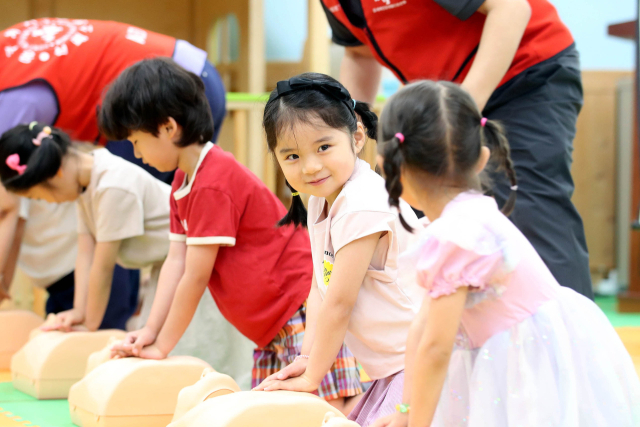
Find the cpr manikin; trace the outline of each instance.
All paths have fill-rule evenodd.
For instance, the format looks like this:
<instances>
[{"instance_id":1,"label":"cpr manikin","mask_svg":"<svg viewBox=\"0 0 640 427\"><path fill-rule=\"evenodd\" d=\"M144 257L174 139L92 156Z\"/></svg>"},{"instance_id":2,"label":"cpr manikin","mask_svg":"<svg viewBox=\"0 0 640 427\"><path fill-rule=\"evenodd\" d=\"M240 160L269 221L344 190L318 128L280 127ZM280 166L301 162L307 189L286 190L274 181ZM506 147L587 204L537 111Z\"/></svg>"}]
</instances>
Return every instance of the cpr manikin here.
<instances>
[{"instance_id":1,"label":"cpr manikin","mask_svg":"<svg viewBox=\"0 0 640 427\"><path fill-rule=\"evenodd\" d=\"M67 398L70 387L81 379L85 373L87 361L90 354L103 348L108 342L111 337L123 339L126 332L119 330L101 330L93 332L70 332L66 333L58 331L39 333L24 345L13 357L11 361L11 371L13 384L16 389L39 399L62 399Z\"/></svg>"},{"instance_id":2,"label":"cpr manikin","mask_svg":"<svg viewBox=\"0 0 640 427\"><path fill-rule=\"evenodd\" d=\"M29 339L29 335L32 330L39 327L43 323L43 319L32 312L23 310L12 310L8 311L0 311L0 331L2 331L2 338L0 341L0 370L5 370L10 368L11 357L22 347L26 344Z\"/></svg>"},{"instance_id":3,"label":"cpr manikin","mask_svg":"<svg viewBox=\"0 0 640 427\"><path fill-rule=\"evenodd\" d=\"M211 371L204 371L201 380L180 392L173 422L167 427L244 427L249 426L272 427L357 427L356 423L350 423L342 414L323 399L308 393L282 391L272 392L251 391L241 392L230 377Z\"/></svg>"},{"instance_id":4,"label":"cpr manikin","mask_svg":"<svg viewBox=\"0 0 640 427\"><path fill-rule=\"evenodd\" d=\"M91 355L87 364L87 374L83 379L71 387L68 400L72 422L80 427L123 427L127 426L146 427L165 427L172 419L180 390L197 382L205 368L212 369L205 361L189 356L175 356L160 360L152 360L136 358L108 359L110 343L106 348Z\"/></svg>"}]
</instances>

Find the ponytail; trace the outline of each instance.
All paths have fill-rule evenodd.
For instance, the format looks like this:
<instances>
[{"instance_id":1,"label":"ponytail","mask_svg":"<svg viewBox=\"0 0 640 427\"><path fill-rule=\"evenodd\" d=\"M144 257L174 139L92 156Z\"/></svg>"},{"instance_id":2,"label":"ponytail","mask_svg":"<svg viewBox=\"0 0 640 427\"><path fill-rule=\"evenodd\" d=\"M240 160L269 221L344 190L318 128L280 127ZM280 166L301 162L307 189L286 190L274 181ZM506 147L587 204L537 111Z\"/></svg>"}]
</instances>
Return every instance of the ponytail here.
<instances>
[{"instance_id":1,"label":"ponytail","mask_svg":"<svg viewBox=\"0 0 640 427\"><path fill-rule=\"evenodd\" d=\"M0 138L0 178L4 187L10 191L25 191L53 177L57 173L68 150L70 143L69 137L63 132L58 129L43 125L33 121L30 125L19 125L5 132ZM7 159L13 159L13 162L8 162Z\"/></svg>"},{"instance_id":2,"label":"ponytail","mask_svg":"<svg viewBox=\"0 0 640 427\"><path fill-rule=\"evenodd\" d=\"M401 167L403 163L403 155L401 151L401 147L402 143L398 136L394 136L389 142L384 145L383 153L384 159L383 167L385 178L385 187L389 195L388 201L390 206L394 207L398 210L399 220L403 227L411 233L414 229L406 222L401 213L400 208L400 197L403 191L403 187L401 181Z\"/></svg>"},{"instance_id":3,"label":"ponytail","mask_svg":"<svg viewBox=\"0 0 640 427\"><path fill-rule=\"evenodd\" d=\"M353 100L355 106L354 109L355 113L361 118L362 123L366 129L366 133L369 138L373 139L377 139L377 130L378 118L376 114L372 111L367 103L359 101Z\"/></svg>"},{"instance_id":4,"label":"ponytail","mask_svg":"<svg viewBox=\"0 0 640 427\"><path fill-rule=\"evenodd\" d=\"M491 151L491 158L497 166L497 170L504 170L510 182L510 193L508 198L501 210L504 215L510 215L514 209L517 195L517 181L515 169L510 154L510 147L503 127L499 122L491 120L487 120L483 118L484 137L487 145Z\"/></svg>"},{"instance_id":5,"label":"ponytail","mask_svg":"<svg viewBox=\"0 0 640 427\"><path fill-rule=\"evenodd\" d=\"M307 211L298 192L285 180L287 187L291 190L292 194L292 199L290 208L286 215L278 222L277 226L279 227L289 225L293 223L295 227L301 226L307 228Z\"/></svg>"}]
</instances>

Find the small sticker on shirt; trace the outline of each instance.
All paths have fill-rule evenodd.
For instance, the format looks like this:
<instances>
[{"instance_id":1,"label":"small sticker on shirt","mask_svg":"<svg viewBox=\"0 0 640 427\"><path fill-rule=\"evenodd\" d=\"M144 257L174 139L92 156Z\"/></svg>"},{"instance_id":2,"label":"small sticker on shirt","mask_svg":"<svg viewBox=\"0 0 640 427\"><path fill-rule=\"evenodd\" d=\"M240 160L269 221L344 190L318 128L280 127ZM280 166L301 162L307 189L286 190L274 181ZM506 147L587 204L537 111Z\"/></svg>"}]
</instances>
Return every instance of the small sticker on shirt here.
<instances>
[{"instance_id":1,"label":"small sticker on shirt","mask_svg":"<svg viewBox=\"0 0 640 427\"><path fill-rule=\"evenodd\" d=\"M333 264L326 260L324 260L324 266L323 277L324 285L328 287L331 275L332 274Z\"/></svg>"},{"instance_id":2,"label":"small sticker on shirt","mask_svg":"<svg viewBox=\"0 0 640 427\"><path fill-rule=\"evenodd\" d=\"M332 262L325 259L323 262L323 279L324 285L328 287L331 275L332 274L333 264ZM327 257L329 257L333 260L334 259L334 255L330 252L325 250L323 254Z\"/></svg>"}]
</instances>

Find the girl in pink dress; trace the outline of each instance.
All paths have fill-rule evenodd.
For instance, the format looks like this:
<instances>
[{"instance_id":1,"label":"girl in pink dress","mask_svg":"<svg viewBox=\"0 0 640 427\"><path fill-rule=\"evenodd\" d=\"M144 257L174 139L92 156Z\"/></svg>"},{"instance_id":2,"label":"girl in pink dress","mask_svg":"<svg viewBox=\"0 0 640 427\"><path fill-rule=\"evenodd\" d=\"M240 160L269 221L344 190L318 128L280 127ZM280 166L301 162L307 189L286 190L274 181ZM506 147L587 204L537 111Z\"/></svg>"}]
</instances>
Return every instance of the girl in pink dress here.
<instances>
[{"instance_id":1,"label":"girl in pink dress","mask_svg":"<svg viewBox=\"0 0 640 427\"><path fill-rule=\"evenodd\" d=\"M605 316L593 302L572 290L559 285L527 239L506 217L515 204L517 191L516 175L510 159L509 146L501 125L483 118L471 97L457 85L444 82L421 81L407 86L389 100L381 117L380 153L391 205L397 205L400 195L414 207L421 209L432 222L421 234L418 244L401 256L398 267L406 279L415 278L428 292L421 309L411 326L406 348L405 377L402 405L398 405L396 414L377 420L374 426L493 426L629 427L640 425L640 384L631 359ZM511 181L511 195L501 212L493 199L482 194L483 170L489 161L506 172Z\"/></svg>"}]
</instances>

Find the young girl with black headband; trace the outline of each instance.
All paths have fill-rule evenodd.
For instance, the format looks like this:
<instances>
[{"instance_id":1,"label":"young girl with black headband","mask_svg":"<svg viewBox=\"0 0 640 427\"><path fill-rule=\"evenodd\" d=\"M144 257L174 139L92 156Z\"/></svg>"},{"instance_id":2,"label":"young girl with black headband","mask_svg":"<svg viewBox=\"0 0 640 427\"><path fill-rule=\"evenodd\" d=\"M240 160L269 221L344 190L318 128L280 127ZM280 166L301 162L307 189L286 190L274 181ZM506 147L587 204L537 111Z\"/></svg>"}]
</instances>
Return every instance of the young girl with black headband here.
<instances>
[{"instance_id":1,"label":"young girl with black headband","mask_svg":"<svg viewBox=\"0 0 640 427\"><path fill-rule=\"evenodd\" d=\"M323 373L331 364L344 340L368 375L375 381L349 417L365 427L378 417L392 413L401 401L406 337L421 300L420 291L415 283L401 283L398 276L397 258L410 237L399 222L398 211L402 212L404 220L418 228L419 222L408 204L401 202L398 209L389 206L383 178L374 172L369 164L357 158L368 137L375 138L377 119L365 103L355 101L340 83L327 75L307 73L279 83L271 95L264 112L264 122L269 150L275 155L294 195L291 209L280 222L281 226L292 224L307 226L310 233L314 272L308 302L307 332L302 347L303 357L261 384L259 390L276 390L313 391L318 387ZM311 194L308 212L302 203L299 193Z\"/></svg>"}]
</instances>

